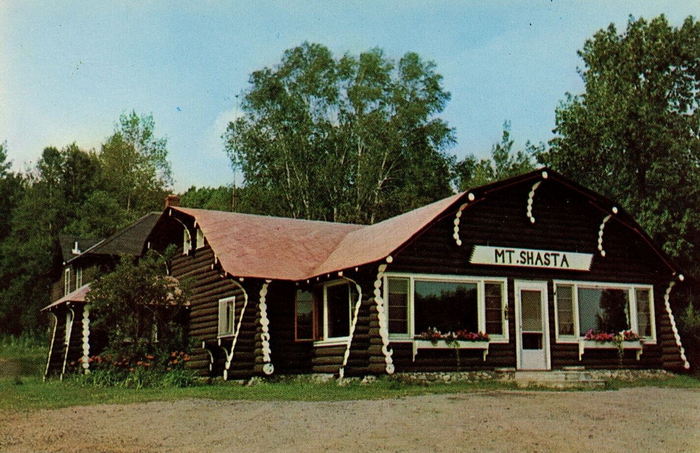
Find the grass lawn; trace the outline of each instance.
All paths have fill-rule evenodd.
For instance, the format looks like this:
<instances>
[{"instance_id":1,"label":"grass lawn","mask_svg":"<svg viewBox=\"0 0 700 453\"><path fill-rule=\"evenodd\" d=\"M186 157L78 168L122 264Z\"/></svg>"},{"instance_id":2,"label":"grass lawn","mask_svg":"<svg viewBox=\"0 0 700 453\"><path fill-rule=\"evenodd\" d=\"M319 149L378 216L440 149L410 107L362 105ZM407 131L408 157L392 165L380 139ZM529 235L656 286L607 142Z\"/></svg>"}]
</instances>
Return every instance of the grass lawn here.
<instances>
[{"instance_id":1,"label":"grass lawn","mask_svg":"<svg viewBox=\"0 0 700 453\"><path fill-rule=\"evenodd\" d=\"M55 379L43 382L41 378L46 361L46 346L39 341L28 338L21 339L0 338L0 411L21 411L58 408L81 405L108 404L121 404L152 401L168 401L193 398L205 398L217 400L284 400L327 401L395 398L425 394L505 390L515 390L514 384L490 381L474 383L458 383L425 385L400 383L391 379L381 378L368 385L355 382L341 387L334 381L326 383L314 383L304 380L279 380L275 382L263 382L249 387L233 382L216 381L211 384L202 383L191 387L144 388L140 389L116 387L97 387L83 384L77 380L71 379L62 382ZM607 389L636 386L647 386L689 388L700 388L700 378L689 376L676 376L663 380L638 380L633 382L611 381Z\"/></svg>"},{"instance_id":2,"label":"grass lawn","mask_svg":"<svg viewBox=\"0 0 700 453\"><path fill-rule=\"evenodd\" d=\"M193 398L204 398L218 400L284 400L327 401L394 398L425 394L448 393L460 393L492 390L515 390L514 386L508 383L494 382L440 384L425 385L405 384L387 379L380 379L368 385L353 383L346 386L340 386L333 382L323 384L300 381L265 382L249 387L236 383L219 381L212 384L203 384L185 388L151 388L133 389L117 387L104 387L82 386L77 382L69 380L64 382L53 380L46 382L37 377L0 379L0 411L19 411L56 408L80 405L107 404L121 404L152 401L168 401ZM633 382L613 381L608 389L635 386L648 386L682 388L700 388L700 379L688 376L676 376L666 380L640 380Z\"/></svg>"},{"instance_id":3,"label":"grass lawn","mask_svg":"<svg viewBox=\"0 0 700 453\"><path fill-rule=\"evenodd\" d=\"M0 379L0 410L28 410L57 408L78 405L105 404L109 403L118 404L153 401L164 401L193 398L205 398L217 400L282 400L327 401L393 398L433 393L456 393L487 390L514 389L512 385L495 382L423 385L407 384L381 379L367 386L355 382L341 387L334 381L327 383L316 383L297 381L266 382L247 387L238 383L219 381L212 384L204 384L183 388L149 388L135 389L116 387L103 387L81 386L78 382L53 380L45 382L36 377L18 379Z\"/></svg>"}]
</instances>

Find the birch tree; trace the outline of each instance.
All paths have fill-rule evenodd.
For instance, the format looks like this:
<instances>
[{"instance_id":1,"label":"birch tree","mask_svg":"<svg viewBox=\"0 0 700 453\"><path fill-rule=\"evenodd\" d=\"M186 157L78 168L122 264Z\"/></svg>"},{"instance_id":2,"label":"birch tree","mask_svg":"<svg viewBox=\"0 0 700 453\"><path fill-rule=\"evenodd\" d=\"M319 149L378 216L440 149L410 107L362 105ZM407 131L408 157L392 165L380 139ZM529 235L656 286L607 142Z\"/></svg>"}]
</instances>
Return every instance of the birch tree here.
<instances>
[{"instance_id":1,"label":"birch tree","mask_svg":"<svg viewBox=\"0 0 700 453\"><path fill-rule=\"evenodd\" d=\"M256 210L266 213L302 218L361 223L372 223L422 205L450 194L450 171L452 160L445 151L454 141L453 130L438 116L450 98L433 63L424 61L416 53L408 53L397 61L387 57L380 49L373 49L356 56L348 54L336 58L324 45L305 43L300 46L286 51L278 65L253 72L250 77L250 87L241 94L242 117L230 123L224 135L226 151L235 167L244 174L247 195L256 197Z\"/></svg>"}]
</instances>

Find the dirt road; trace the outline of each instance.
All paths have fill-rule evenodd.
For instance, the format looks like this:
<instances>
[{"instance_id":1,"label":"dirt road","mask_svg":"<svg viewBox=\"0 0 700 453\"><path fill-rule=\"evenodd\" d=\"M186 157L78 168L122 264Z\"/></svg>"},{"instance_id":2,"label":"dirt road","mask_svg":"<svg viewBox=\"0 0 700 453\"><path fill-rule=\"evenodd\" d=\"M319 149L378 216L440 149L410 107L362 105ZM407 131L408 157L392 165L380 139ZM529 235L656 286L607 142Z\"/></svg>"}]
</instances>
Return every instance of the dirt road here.
<instances>
[{"instance_id":1,"label":"dirt road","mask_svg":"<svg viewBox=\"0 0 700 453\"><path fill-rule=\"evenodd\" d=\"M420 396L389 400L332 402L258 402L191 400L124 405L87 406L16 414L0 413L0 451L14 452L37 451L60 452L221 451L305 451L388 451L392 452L415 451L579 451L583 452L622 451L700 452L700 391L683 389L636 388L605 392L534 392L500 391L464 394Z\"/></svg>"}]
</instances>

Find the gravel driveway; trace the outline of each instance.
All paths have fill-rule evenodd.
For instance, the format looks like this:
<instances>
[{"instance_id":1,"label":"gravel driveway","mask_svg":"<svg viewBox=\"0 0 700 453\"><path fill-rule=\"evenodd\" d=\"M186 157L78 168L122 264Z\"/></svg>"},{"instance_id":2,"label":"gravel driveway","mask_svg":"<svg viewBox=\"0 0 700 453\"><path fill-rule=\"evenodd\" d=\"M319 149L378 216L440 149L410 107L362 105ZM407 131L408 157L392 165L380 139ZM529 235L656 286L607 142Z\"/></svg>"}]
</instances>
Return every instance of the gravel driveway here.
<instances>
[{"instance_id":1,"label":"gravel driveway","mask_svg":"<svg viewBox=\"0 0 700 453\"><path fill-rule=\"evenodd\" d=\"M331 402L268 402L189 400L137 404L76 407L16 414L0 413L0 450L11 452L40 451L92 452L189 451L254 451L346 451L350 452L381 451L401 452L406 451L567 451L576 452L629 451L700 452L700 390L664 389L646 387L594 392L544 392L508 391L431 395L386 400Z\"/></svg>"}]
</instances>

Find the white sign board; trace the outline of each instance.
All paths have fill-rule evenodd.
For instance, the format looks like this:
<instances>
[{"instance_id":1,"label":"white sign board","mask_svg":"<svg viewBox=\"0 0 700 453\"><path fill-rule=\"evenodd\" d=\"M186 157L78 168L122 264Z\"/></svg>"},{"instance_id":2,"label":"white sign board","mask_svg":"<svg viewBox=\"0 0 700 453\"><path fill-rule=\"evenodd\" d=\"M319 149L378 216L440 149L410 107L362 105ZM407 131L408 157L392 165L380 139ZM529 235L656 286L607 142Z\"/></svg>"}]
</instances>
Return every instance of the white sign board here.
<instances>
[{"instance_id":1,"label":"white sign board","mask_svg":"<svg viewBox=\"0 0 700 453\"><path fill-rule=\"evenodd\" d=\"M469 262L473 264L479 264L541 268L566 270L589 271L592 262L593 254L572 252L502 247L486 246L476 245Z\"/></svg>"}]
</instances>

